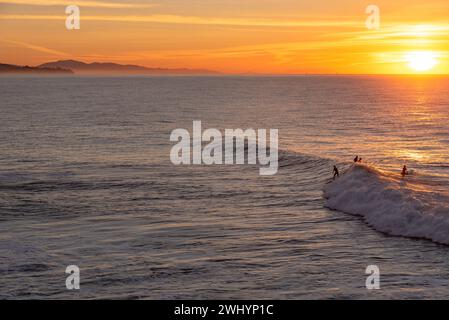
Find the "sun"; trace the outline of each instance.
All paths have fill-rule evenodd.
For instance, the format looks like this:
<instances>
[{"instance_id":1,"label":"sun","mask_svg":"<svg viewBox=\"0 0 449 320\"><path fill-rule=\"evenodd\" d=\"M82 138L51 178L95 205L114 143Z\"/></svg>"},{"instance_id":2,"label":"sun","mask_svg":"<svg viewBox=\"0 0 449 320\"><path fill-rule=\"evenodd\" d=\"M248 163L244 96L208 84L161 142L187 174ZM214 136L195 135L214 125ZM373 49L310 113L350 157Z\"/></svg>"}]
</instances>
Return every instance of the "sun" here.
<instances>
[{"instance_id":1,"label":"sun","mask_svg":"<svg viewBox=\"0 0 449 320\"><path fill-rule=\"evenodd\" d=\"M408 66L412 69L417 72L421 72L428 71L435 67L438 63L437 56L435 53L428 51L416 51L414 52L410 52L406 54L405 58L408 63Z\"/></svg>"}]
</instances>

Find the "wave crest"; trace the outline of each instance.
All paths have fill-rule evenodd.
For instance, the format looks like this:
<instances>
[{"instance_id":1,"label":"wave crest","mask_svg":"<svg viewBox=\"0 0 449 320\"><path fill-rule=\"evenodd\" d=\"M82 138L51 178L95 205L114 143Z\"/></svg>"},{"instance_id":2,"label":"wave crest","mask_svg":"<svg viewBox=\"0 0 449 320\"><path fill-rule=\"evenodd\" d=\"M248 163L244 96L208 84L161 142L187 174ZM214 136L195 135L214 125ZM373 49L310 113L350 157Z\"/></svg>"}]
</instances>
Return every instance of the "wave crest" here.
<instances>
[{"instance_id":1,"label":"wave crest","mask_svg":"<svg viewBox=\"0 0 449 320\"><path fill-rule=\"evenodd\" d=\"M400 175L380 170L368 165L356 164L349 168L341 177L325 186L324 193L329 208L348 213L362 216L371 226L380 231L393 235L428 239L440 243L449 244L449 195L440 192L436 192L427 186L419 176L407 176L404 180Z\"/></svg>"}]
</instances>

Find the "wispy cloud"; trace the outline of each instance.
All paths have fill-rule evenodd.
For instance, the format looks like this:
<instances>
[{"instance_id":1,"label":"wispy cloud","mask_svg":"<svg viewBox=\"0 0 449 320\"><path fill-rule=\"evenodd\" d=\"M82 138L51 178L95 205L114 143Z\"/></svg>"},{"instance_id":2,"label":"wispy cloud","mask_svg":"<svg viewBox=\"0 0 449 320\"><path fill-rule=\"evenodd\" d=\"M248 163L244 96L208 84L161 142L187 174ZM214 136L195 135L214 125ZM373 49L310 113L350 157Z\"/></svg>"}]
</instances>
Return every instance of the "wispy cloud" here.
<instances>
[{"instance_id":1,"label":"wispy cloud","mask_svg":"<svg viewBox=\"0 0 449 320\"><path fill-rule=\"evenodd\" d=\"M82 20L99 21L126 22L143 22L156 23L179 24L204 25L220 25L243 26L255 26L278 27L360 27L360 21L340 20L303 20L299 19L291 20L284 19L280 20L274 19L260 19L224 18L204 17L190 16L168 15L129 16L113 16L109 15L93 16L83 15ZM0 19L19 20L54 20L65 19L65 16L49 15L33 15L1 14Z\"/></svg>"},{"instance_id":2,"label":"wispy cloud","mask_svg":"<svg viewBox=\"0 0 449 320\"><path fill-rule=\"evenodd\" d=\"M341 34L351 35L361 40L369 40L402 39L419 39L426 38L447 37L449 33L449 24L444 21L433 21L432 24L421 24L412 22L399 24L399 23L387 25L383 25L382 28L376 31L366 32L365 30L342 33Z\"/></svg>"},{"instance_id":3,"label":"wispy cloud","mask_svg":"<svg viewBox=\"0 0 449 320\"><path fill-rule=\"evenodd\" d=\"M55 50L45 47L32 44L19 41L7 40L2 40L0 41L5 42L11 44L15 46L21 47L37 51L51 54L53 55L67 57L71 55L69 54L61 51Z\"/></svg>"},{"instance_id":4,"label":"wispy cloud","mask_svg":"<svg viewBox=\"0 0 449 320\"><path fill-rule=\"evenodd\" d=\"M71 1L65 0L0 0L0 3L5 4L22 5L45 6L64 6L71 5L75 4L81 7L86 7L109 8L123 9L142 8L148 8L152 7L157 6L157 4L141 3L130 3L110 2L82 0Z\"/></svg>"}]
</instances>

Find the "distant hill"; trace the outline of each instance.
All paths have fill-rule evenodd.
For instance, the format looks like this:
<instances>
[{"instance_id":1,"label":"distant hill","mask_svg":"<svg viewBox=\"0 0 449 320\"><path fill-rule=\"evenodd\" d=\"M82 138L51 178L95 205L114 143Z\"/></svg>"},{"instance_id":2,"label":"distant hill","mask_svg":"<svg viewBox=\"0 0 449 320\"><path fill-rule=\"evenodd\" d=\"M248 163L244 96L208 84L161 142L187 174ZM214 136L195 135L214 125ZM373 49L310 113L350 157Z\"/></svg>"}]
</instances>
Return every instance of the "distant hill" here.
<instances>
[{"instance_id":1,"label":"distant hill","mask_svg":"<svg viewBox=\"0 0 449 320\"><path fill-rule=\"evenodd\" d=\"M63 68L55 67L57 68L45 67L40 67L22 66L7 64L1 64L0 62L0 74L33 74L37 73L42 74L72 74L73 72L74 71Z\"/></svg>"},{"instance_id":2,"label":"distant hill","mask_svg":"<svg viewBox=\"0 0 449 320\"><path fill-rule=\"evenodd\" d=\"M61 60L59 61L45 63L38 66L40 68L59 68L72 70L78 74L218 74L219 72L203 69L195 69L179 68L175 69L163 68L151 68L135 65L127 65L105 62L100 62L86 63L74 60Z\"/></svg>"}]
</instances>

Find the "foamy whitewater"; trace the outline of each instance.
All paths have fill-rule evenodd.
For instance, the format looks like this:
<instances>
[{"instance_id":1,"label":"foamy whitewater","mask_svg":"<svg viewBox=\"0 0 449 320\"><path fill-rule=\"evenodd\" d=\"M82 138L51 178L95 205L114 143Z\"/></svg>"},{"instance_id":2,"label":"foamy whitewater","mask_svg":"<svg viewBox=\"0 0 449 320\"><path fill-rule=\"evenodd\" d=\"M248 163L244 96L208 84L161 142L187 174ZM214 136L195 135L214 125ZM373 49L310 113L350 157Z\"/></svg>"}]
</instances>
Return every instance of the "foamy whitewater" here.
<instances>
[{"instance_id":1,"label":"foamy whitewater","mask_svg":"<svg viewBox=\"0 0 449 320\"><path fill-rule=\"evenodd\" d=\"M428 239L449 245L449 197L448 190L435 191L435 185L424 179L429 178L413 172L403 178L400 174L380 170L368 165L354 164L340 178L325 187L325 195L328 207L348 213L360 215L373 227L378 230L393 235L422 238ZM447 189L447 185L441 186Z\"/></svg>"},{"instance_id":2,"label":"foamy whitewater","mask_svg":"<svg viewBox=\"0 0 449 320\"><path fill-rule=\"evenodd\" d=\"M295 76L287 77L188 76L178 77L70 77L0 77L0 298L9 299L326 299L376 299L449 298L449 164L449 79L442 77ZM259 165L175 166L170 160L170 133L177 128L191 128L194 120L201 120L203 128L279 129L279 165L277 175L259 176ZM65 287L66 266L78 265L81 273L81 290L69 291ZM373 264L379 266L381 290L366 290L366 267ZM331 181L334 164L340 169L340 178ZM412 173L404 178L399 175L404 164ZM363 158L362 165L353 166L352 159L357 155Z\"/></svg>"}]
</instances>

